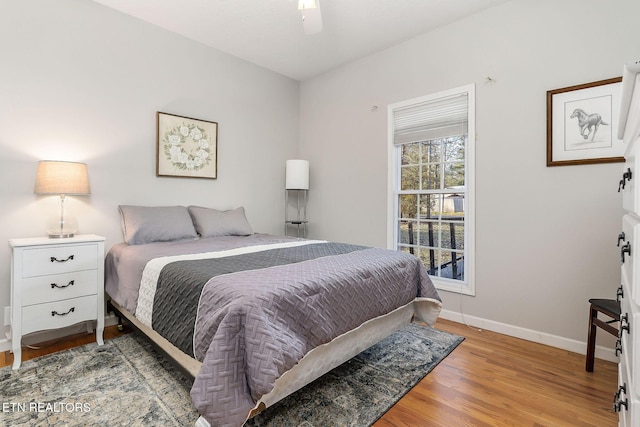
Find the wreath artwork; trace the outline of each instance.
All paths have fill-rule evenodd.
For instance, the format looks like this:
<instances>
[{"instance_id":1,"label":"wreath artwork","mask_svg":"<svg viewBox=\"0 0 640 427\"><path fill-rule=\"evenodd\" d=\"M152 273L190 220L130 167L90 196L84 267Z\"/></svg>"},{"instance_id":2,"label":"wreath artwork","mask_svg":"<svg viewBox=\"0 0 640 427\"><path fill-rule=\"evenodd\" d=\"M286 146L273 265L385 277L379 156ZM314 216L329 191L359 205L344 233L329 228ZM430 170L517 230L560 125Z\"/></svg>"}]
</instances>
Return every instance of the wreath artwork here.
<instances>
[{"instance_id":1,"label":"wreath artwork","mask_svg":"<svg viewBox=\"0 0 640 427\"><path fill-rule=\"evenodd\" d=\"M216 178L217 123L187 118L158 112L158 147L157 176L178 176L212 178ZM163 156L159 155L162 150Z\"/></svg>"},{"instance_id":2,"label":"wreath artwork","mask_svg":"<svg viewBox=\"0 0 640 427\"><path fill-rule=\"evenodd\" d=\"M165 154L174 166L182 170L199 170L210 163L210 154L208 138L205 130L197 125L182 124L172 129L169 133L165 134L163 141Z\"/></svg>"}]
</instances>

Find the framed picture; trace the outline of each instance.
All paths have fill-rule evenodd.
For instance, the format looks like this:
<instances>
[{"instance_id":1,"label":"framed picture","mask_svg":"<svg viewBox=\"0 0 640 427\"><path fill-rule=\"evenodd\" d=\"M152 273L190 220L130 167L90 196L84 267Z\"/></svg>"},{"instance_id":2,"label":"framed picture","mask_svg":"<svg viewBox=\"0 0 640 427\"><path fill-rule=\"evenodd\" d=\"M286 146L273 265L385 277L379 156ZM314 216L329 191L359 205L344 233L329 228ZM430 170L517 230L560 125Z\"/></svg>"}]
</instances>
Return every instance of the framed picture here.
<instances>
[{"instance_id":1,"label":"framed picture","mask_svg":"<svg viewBox=\"0 0 640 427\"><path fill-rule=\"evenodd\" d=\"M182 177L217 179L217 142L218 124L214 122L180 116L161 112L157 112L157 145L156 176Z\"/></svg>"},{"instance_id":2,"label":"framed picture","mask_svg":"<svg viewBox=\"0 0 640 427\"><path fill-rule=\"evenodd\" d=\"M615 130L617 126L620 105L621 77L547 91L547 166L577 165L586 164L623 162L625 146L622 140L617 139Z\"/></svg>"}]
</instances>

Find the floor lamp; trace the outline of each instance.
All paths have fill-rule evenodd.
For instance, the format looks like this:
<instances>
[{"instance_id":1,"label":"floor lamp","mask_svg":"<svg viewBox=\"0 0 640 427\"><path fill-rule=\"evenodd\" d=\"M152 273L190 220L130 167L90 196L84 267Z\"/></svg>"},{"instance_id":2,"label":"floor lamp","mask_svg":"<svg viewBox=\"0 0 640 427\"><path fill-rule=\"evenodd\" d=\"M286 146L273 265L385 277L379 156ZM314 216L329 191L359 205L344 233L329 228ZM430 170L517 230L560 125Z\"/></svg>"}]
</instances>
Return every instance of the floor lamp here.
<instances>
[{"instance_id":1,"label":"floor lamp","mask_svg":"<svg viewBox=\"0 0 640 427\"><path fill-rule=\"evenodd\" d=\"M285 236L289 226L295 226L297 229L297 237L306 237L306 213L307 195L309 187L309 162L305 160L299 160L286 160L286 167L285 198ZM295 193L296 217L292 219L289 217L290 203L290 192Z\"/></svg>"}]
</instances>

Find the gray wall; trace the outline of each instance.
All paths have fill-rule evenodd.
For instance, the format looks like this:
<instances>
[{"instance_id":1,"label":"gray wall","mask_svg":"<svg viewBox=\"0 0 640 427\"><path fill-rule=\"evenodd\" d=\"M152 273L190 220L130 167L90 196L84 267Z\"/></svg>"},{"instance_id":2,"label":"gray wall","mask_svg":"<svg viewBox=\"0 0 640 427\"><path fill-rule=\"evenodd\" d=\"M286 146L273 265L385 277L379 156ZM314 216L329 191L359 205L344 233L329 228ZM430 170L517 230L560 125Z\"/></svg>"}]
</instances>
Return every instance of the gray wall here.
<instances>
[{"instance_id":1,"label":"gray wall","mask_svg":"<svg viewBox=\"0 0 640 427\"><path fill-rule=\"evenodd\" d=\"M245 206L248 219L257 232L281 233L284 213L284 160L297 157L299 84L295 81L114 11L93 2L81 0L0 0L0 177L0 243L0 283L0 309L9 305L10 283L8 238L44 236L47 215L57 208L58 198L33 195L33 188L37 161L47 158L88 162L92 194L88 197L67 197L67 205L77 212L81 232L107 236L107 248L122 240L117 205L122 204L160 205L195 204L223 209ZM159 111L219 122L218 180L155 177L155 114Z\"/></svg>"},{"instance_id":2,"label":"gray wall","mask_svg":"<svg viewBox=\"0 0 640 427\"><path fill-rule=\"evenodd\" d=\"M635 0L513 0L474 16L354 62L301 84L300 119L300 155L310 161L312 174L308 213L310 237L386 247L387 214L387 104L468 84L476 83L477 274L475 298L442 292L445 309L488 321L496 327L509 324L510 332L521 329L585 343L588 301L589 297L613 297L619 282L619 258L615 245L621 222L621 198L616 191L622 168L621 163L546 168L546 91L622 75L623 63L640 58L640 24L640 3Z\"/></svg>"}]
</instances>

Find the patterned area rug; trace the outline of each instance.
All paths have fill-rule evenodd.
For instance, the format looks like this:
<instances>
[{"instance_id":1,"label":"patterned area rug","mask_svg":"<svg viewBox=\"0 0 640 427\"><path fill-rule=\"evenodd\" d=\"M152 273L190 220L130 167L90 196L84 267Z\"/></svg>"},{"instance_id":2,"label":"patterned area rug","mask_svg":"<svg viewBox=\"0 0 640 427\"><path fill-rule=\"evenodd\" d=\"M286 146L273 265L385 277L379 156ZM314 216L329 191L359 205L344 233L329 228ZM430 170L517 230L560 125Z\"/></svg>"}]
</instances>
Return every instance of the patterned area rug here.
<instances>
[{"instance_id":1,"label":"patterned area rug","mask_svg":"<svg viewBox=\"0 0 640 427\"><path fill-rule=\"evenodd\" d=\"M412 323L290 396L247 422L246 426L288 426L311 427L340 426L369 426L377 420L463 341L463 337Z\"/></svg>"},{"instance_id":2,"label":"patterned area rug","mask_svg":"<svg viewBox=\"0 0 640 427\"><path fill-rule=\"evenodd\" d=\"M18 371L12 371L10 366L0 369L0 386L1 396L0 425L15 426L81 426L92 425L163 426L193 426L198 417L189 397L190 381L181 375L138 334L128 334L105 342L104 346L86 345L25 362ZM462 337L413 324L404 328L249 421L247 426L367 426L372 424L463 341Z\"/></svg>"},{"instance_id":3,"label":"patterned area rug","mask_svg":"<svg viewBox=\"0 0 640 427\"><path fill-rule=\"evenodd\" d=\"M164 359L141 337L131 333L105 342L103 347L93 343L23 362L19 371L12 371L10 366L0 369L0 393L4 410L0 414L0 426L193 426L198 417L189 395L191 384Z\"/></svg>"}]
</instances>

